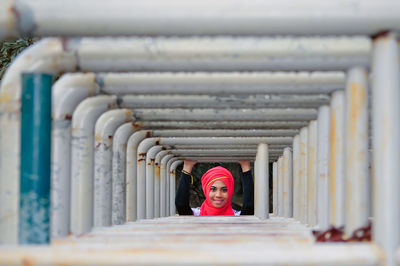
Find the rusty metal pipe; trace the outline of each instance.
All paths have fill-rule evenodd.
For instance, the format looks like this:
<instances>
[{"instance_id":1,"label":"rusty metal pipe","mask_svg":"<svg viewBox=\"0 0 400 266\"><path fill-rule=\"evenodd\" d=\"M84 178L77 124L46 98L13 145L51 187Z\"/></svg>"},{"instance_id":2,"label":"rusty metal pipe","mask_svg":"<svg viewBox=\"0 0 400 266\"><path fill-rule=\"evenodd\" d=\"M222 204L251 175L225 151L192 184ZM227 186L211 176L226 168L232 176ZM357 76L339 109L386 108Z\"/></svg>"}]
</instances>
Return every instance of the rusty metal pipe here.
<instances>
[{"instance_id":1,"label":"rusty metal pipe","mask_svg":"<svg viewBox=\"0 0 400 266\"><path fill-rule=\"evenodd\" d=\"M300 145L301 147L300 140L300 135L296 135L293 139L293 145L292 143L293 151L293 185L292 189L293 193L293 218L297 220L300 220L301 214L301 195L300 186L301 182L300 177L300 164L301 150Z\"/></svg>"},{"instance_id":2,"label":"rusty metal pipe","mask_svg":"<svg viewBox=\"0 0 400 266\"><path fill-rule=\"evenodd\" d=\"M126 174L126 208L127 222L134 221L137 219L137 162L137 147L141 141L147 137L150 133L148 132L150 131L140 130L131 135L128 140L127 149Z\"/></svg>"},{"instance_id":3,"label":"rusty metal pipe","mask_svg":"<svg viewBox=\"0 0 400 266\"><path fill-rule=\"evenodd\" d=\"M278 202L277 204L278 197L278 193L277 188L278 190L278 183L277 185L278 179L278 166L277 162L273 162L273 177L272 182L273 180L273 214L276 216L278 216Z\"/></svg>"},{"instance_id":4,"label":"rusty metal pipe","mask_svg":"<svg viewBox=\"0 0 400 266\"><path fill-rule=\"evenodd\" d=\"M280 154L278 161L278 203L278 216L283 217L284 213L284 198L283 194L284 178L283 160L283 156L281 155Z\"/></svg>"},{"instance_id":5,"label":"rusty metal pipe","mask_svg":"<svg viewBox=\"0 0 400 266\"><path fill-rule=\"evenodd\" d=\"M86 99L78 105L74 113L72 124L72 147L71 152L72 156L71 167L71 232L74 234L81 234L89 231L93 225L93 207L94 189L93 185L94 153L94 138L93 133L95 129L95 122L104 112L110 109L115 108L117 97L104 95Z\"/></svg>"},{"instance_id":6,"label":"rusty metal pipe","mask_svg":"<svg viewBox=\"0 0 400 266\"><path fill-rule=\"evenodd\" d=\"M346 213L345 218L346 224L345 229L347 234L351 234L355 230L368 224L369 210L369 173L368 169L369 165L368 150L368 85L366 69L360 68L353 68L349 70L347 77L347 83L345 92L346 100Z\"/></svg>"},{"instance_id":7,"label":"rusty metal pipe","mask_svg":"<svg viewBox=\"0 0 400 266\"><path fill-rule=\"evenodd\" d=\"M153 95L139 95L134 92L127 91L128 95L121 97L121 106L128 108L213 108L217 109L234 108L297 108L316 108L323 104L329 104L330 97L326 94L306 95L280 95L285 92L280 90L278 94L252 94L248 87L242 91L228 91L231 87L225 89L228 95L223 94L225 91L215 89L210 91L202 92L208 95L200 95L200 91L196 90L187 90L191 85L185 84L180 95L165 95L161 94ZM295 88L301 93L305 93L308 91ZM162 93L175 93L170 90L166 90ZM340 84L335 88L341 88L345 84ZM143 86L150 86L144 82ZM209 95L211 94L222 94L224 95ZM157 86L165 86L163 83ZM149 93L147 90L141 93ZM240 94L246 91L245 95ZM322 89L319 93L324 93ZM266 90L264 87L260 89ZM130 86L127 90L132 88ZM217 86L223 86L219 84Z\"/></svg>"},{"instance_id":8,"label":"rusty metal pipe","mask_svg":"<svg viewBox=\"0 0 400 266\"><path fill-rule=\"evenodd\" d=\"M173 198L171 202L171 185L170 183L171 179L170 172L171 166L174 162L178 160L182 160L182 158L172 157L166 164L166 170L165 168L166 176L166 213L171 216L171 215L175 215L175 213L172 214L171 211L171 205L175 205L175 202Z\"/></svg>"},{"instance_id":9,"label":"rusty metal pipe","mask_svg":"<svg viewBox=\"0 0 400 266\"><path fill-rule=\"evenodd\" d=\"M325 105L318 108L317 139L317 206L317 222L319 230L324 230L328 229L330 221L329 216L330 215L329 198L330 193L329 190L329 167L328 169L329 161L329 153L330 143L329 139L330 125L330 107Z\"/></svg>"},{"instance_id":10,"label":"rusty metal pipe","mask_svg":"<svg viewBox=\"0 0 400 266\"><path fill-rule=\"evenodd\" d=\"M160 166L162 158L170 153L168 150L160 150L156 155L154 161L154 218L157 218L162 217L160 209L162 204L161 202L165 197L165 175L163 180L164 184L162 184L161 179L161 174L160 170L161 170ZM165 217L165 212L163 212L163 213Z\"/></svg>"},{"instance_id":11,"label":"rusty metal pipe","mask_svg":"<svg viewBox=\"0 0 400 266\"><path fill-rule=\"evenodd\" d=\"M167 210L167 201L169 201L169 199L167 199L167 195L169 195L167 192L168 188L167 184L167 180L169 176L169 170L167 170L167 163L168 163L170 159L174 157L175 156L171 154L167 154L161 159L160 168L160 216L163 217L169 215L169 207Z\"/></svg>"},{"instance_id":12,"label":"rusty metal pipe","mask_svg":"<svg viewBox=\"0 0 400 266\"><path fill-rule=\"evenodd\" d=\"M141 176L138 174L138 190L144 187L140 184L144 181L145 185L145 195L146 215L146 219L150 219L154 218L155 206L159 202L155 203L155 199L154 172L154 163L156 154L164 148L159 145L156 146L154 146L148 150L146 155L145 174L145 180L141 180ZM142 198L138 197L138 206L140 206L139 202Z\"/></svg>"},{"instance_id":13,"label":"rusty metal pipe","mask_svg":"<svg viewBox=\"0 0 400 266\"><path fill-rule=\"evenodd\" d=\"M373 214L374 218L373 235L374 241L384 249L388 265L395 265L395 251L399 246L399 228L398 224L400 215L400 200L398 190L399 187L400 161L398 148L400 147L400 128L399 121L400 107L399 103L400 97L400 67L397 60L399 57L397 36L393 34L390 34L381 36L374 41L374 48L372 64L373 81L372 82L372 125L373 147L373 159L372 159L374 199L373 200Z\"/></svg>"},{"instance_id":14,"label":"rusty metal pipe","mask_svg":"<svg viewBox=\"0 0 400 266\"><path fill-rule=\"evenodd\" d=\"M317 160L317 122L318 121L314 120L310 122L308 129L308 137L307 160L307 192L306 196L307 200L307 224L313 227L317 224L317 164L316 166Z\"/></svg>"},{"instance_id":15,"label":"rusty metal pipe","mask_svg":"<svg viewBox=\"0 0 400 266\"><path fill-rule=\"evenodd\" d=\"M235 106L232 95L245 95L264 94L271 95L264 100L272 99L273 94L328 94L339 89L343 89L345 82L345 73L338 71L330 72L215 72L211 73L205 72L188 72L176 73L172 72L162 73L136 73L116 74L112 73L102 74L97 74L97 80L102 86L102 92L109 94L125 95L130 94L136 95L145 94L162 95L169 94L168 98L177 100L175 102L180 102L185 97L178 94L191 95L200 95L199 99L214 105L216 100L222 104L227 95L231 97L229 102ZM131 96L123 96L122 99L127 106L134 106L138 102ZM145 96L140 99L145 103L147 99L153 99ZM203 95L224 95L219 97L200 96ZM305 96L300 96L299 101ZM242 100L248 99L252 98L242 98ZM282 96L277 99L284 99ZM196 104L197 101L191 98Z\"/></svg>"},{"instance_id":16,"label":"rusty metal pipe","mask_svg":"<svg viewBox=\"0 0 400 266\"><path fill-rule=\"evenodd\" d=\"M300 132L300 152L299 175L299 196L300 200L299 219L302 223L307 223L307 187L308 165L307 161L308 157L308 127L303 127Z\"/></svg>"},{"instance_id":17,"label":"rusty metal pipe","mask_svg":"<svg viewBox=\"0 0 400 266\"><path fill-rule=\"evenodd\" d=\"M56 5L50 0L38 0L34 1L22 0L14 3L13 7L20 16L17 17L18 31L15 26L10 33L22 35L37 36L59 35L64 36L78 36L82 35L97 36L111 35L115 36L138 35L148 35L152 36L161 35L173 36L212 35L234 35L238 36L249 35L352 35L360 34L372 35L384 29L392 29L398 33L399 29L399 12L400 6L397 1L385 0L379 5L374 1L355 1L353 5L344 5L339 1L332 1L328 3L316 3L305 0L301 0L296 4L290 1L278 2L268 2L238 3L232 0L224 0L217 3L209 0L199 3L193 0L184 2L170 0L166 1L154 0L144 3L138 0L132 1L115 0L113 4L88 0L82 3L76 1L61 2ZM153 10L157 7L163 11L156 14L149 14L149 10ZM83 26L76 18L86 17ZM241 10L241 16L237 16L237 10ZM325 19L324 23L320 23L321 16ZM138 25L131 28L127 25ZM9 25L10 21L6 21L5 25ZM376 15L371 17L372 12ZM80 8L76 9L78 3Z\"/></svg>"},{"instance_id":18,"label":"rusty metal pipe","mask_svg":"<svg viewBox=\"0 0 400 266\"><path fill-rule=\"evenodd\" d=\"M293 215L293 193L292 189L293 185L292 154L292 150L288 147L284 149L283 156L283 160L282 164L283 168L283 207L284 205L283 212L283 216L287 218L291 218Z\"/></svg>"},{"instance_id":19,"label":"rusty metal pipe","mask_svg":"<svg viewBox=\"0 0 400 266\"><path fill-rule=\"evenodd\" d=\"M170 185L169 190L170 198L169 196L170 208L170 215L173 216L175 215L176 211L175 201L176 181L176 167L184 162L182 160L178 160L171 163L169 171L170 182L169 183Z\"/></svg>"},{"instance_id":20,"label":"rusty metal pipe","mask_svg":"<svg viewBox=\"0 0 400 266\"><path fill-rule=\"evenodd\" d=\"M113 139L115 132L120 125L131 120L132 118L132 112L128 109L117 109L115 110L110 110L102 114L97 120L95 125L94 150L94 161L93 182L94 190L93 221L95 227L112 226L112 169Z\"/></svg>"},{"instance_id":21,"label":"rusty metal pipe","mask_svg":"<svg viewBox=\"0 0 400 266\"><path fill-rule=\"evenodd\" d=\"M267 219L269 215L269 198L268 194L269 189L268 180L269 176L268 165L269 162L268 157L268 144L264 143L260 143L258 146L257 151L255 166L255 176L254 180L255 192L254 206L255 210L254 215L262 219Z\"/></svg>"},{"instance_id":22,"label":"rusty metal pipe","mask_svg":"<svg viewBox=\"0 0 400 266\"><path fill-rule=\"evenodd\" d=\"M112 224L114 225L121 224L125 223L127 219L126 212L126 198L127 186L126 177L127 169L126 171L127 147L128 139L135 131L131 123L125 123L118 128L115 132L113 140L113 144L112 173Z\"/></svg>"},{"instance_id":23,"label":"rusty metal pipe","mask_svg":"<svg viewBox=\"0 0 400 266\"><path fill-rule=\"evenodd\" d=\"M221 110L209 109L189 109L191 110L183 109L136 109L134 113L135 120L156 121L172 121L170 120L179 121L220 121L218 120L233 121L243 120L250 121L300 121L316 119L317 113L315 109L288 109L290 108L282 109L263 109L252 110L254 109L225 109Z\"/></svg>"},{"instance_id":24,"label":"rusty metal pipe","mask_svg":"<svg viewBox=\"0 0 400 266\"><path fill-rule=\"evenodd\" d=\"M331 115L330 124L330 162L329 166L330 186L330 208L331 212L330 217L330 224L339 227L345 224L345 170L345 111L346 101L344 91L337 91L332 94L331 106L330 104L331 111L330 114Z\"/></svg>"}]
</instances>

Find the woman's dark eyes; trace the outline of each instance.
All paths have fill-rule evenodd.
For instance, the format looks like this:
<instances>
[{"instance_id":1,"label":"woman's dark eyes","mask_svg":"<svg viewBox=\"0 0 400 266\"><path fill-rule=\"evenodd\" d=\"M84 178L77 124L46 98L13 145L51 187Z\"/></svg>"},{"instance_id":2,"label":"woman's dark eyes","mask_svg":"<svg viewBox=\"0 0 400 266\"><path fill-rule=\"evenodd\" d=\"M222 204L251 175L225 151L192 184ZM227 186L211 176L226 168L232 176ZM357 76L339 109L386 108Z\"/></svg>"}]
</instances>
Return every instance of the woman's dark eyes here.
<instances>
[{"instance_id":1,"label":"woman's dark eyes","mask_svg":"<svg viewBox=\"0 0 400 266\"><path fill-rule=\"evenodd\" d=\"M218 190L217 189L216 187L211 187L211 189L210 190L214 192ZM225 187L220 190L225 193L227 192L227 187L226 189Z\"/></svg>"}]
</instances>

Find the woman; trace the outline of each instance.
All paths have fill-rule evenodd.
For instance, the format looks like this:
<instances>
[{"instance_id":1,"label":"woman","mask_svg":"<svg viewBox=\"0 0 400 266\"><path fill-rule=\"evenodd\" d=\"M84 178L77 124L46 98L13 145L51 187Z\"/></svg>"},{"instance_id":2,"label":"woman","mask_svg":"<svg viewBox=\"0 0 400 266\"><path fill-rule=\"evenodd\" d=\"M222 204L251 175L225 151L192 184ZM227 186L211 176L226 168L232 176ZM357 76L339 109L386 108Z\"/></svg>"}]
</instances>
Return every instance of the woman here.
<instances>
[{"instance_id":1,"label":"woman","mask_svg":"<svg viewBox=\"0 0 400 266\"><path fill-rule=\"evenodd\" d=\"M250 161L239 161L242 170L241 175L243 190L243 206L241 211L232 210L231 199L234 189L234 183L232 175L228 170L220 166L212 168L205 173L201 180L203 191L206 197L206 199L200 207L196 208L190 208L189 201L189 189L192 182L192 178L191 174L193 166L198 162L189 160L184 161L184 166L176 194L175 203L179 215L193 215L197 216L216 215L254 215L254 185L251 173Z\"/></svg>"}]
</instances>

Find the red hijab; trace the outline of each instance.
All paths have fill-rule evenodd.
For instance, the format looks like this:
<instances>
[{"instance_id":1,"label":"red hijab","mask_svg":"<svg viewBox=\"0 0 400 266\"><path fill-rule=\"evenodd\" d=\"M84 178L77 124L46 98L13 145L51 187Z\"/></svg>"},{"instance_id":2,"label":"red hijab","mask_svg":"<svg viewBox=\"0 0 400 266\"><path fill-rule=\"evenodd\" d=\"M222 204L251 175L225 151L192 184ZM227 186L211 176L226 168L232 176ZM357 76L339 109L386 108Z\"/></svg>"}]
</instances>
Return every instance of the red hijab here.
<instances>
[{"instance_id":1,"label":"red hijab","mask_svg":"<svg viewBox=\"0 0 400 266\"><path fill-rule=\"evenodd\" d=\"M231 198L233 194L234 190L234 181L231 173L226 169L222 167L218 166L211 169L206 172L201 179L202 186L206 199L201 206L200 213L201 216L229 215L233 216L234 214L231 204ZM218 180L222 181L227 187L228 193L228 200L225 205L219 208L213 206L209 199L209 194L212 184Z\"/></svg>"}]
</instances>

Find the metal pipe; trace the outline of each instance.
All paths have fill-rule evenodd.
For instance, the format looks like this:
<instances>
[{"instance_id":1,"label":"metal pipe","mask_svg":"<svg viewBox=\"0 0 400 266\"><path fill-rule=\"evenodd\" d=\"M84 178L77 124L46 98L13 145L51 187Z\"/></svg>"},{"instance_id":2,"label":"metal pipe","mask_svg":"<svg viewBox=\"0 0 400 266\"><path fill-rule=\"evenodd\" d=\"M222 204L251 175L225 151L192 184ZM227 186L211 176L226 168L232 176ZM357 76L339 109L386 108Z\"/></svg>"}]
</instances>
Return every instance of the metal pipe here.
<instances>
[{"instance_id":1,"label":"metal pipe","mask_svg":"<svg viewBox=\"0 0 400 266\"><path fill-rule=\"evenodd\" d=\"M389 34L381 36L374 41L374 49L372 63L372 71L373 75L372 86L372 125L373 147L373 157L372 161L374 198L373 203L373 214L374 218L373 235L374 241L384 249L386 257L386 263L389 265L395 265L395 251L399 244L399 228L398 224L400 215L400 197L398 191L399 185L400 161L398 149L400 145L400 130L399 121L400 107L399 103L400 97L400 79L399 75L400 71L400 67L397 61L399 57L399 46L395 34Z\"/></svg>"},{"instance_id":2,"label":"metal pipe","mask_svg":"<svg viewBox=\"0 0 400 266\"><path fill-rule=\"evenodd\" d=\"M292 137L299 132L298 130L290 129L268 130L270 129L221 129L215 128L217 129L162 129L160 130L156 129L152 129L153 135L157 136L159 135L165 137L187 137L191 136L214 137L238 137L242 136L253 137L283 137L288 136Z\"/></svg>"},{"instance_id":3,"label":"metal pipe","mask_svg":"<svg viewBox=\"0 0 400 266\"><path fill-rule=\"evenodd\" d=\"M167 154L161 159L160 168L160 216L163 217L167 216L169 213L169 207L167 210L167 192L168 188L167 183L167 178L169 177L166 166L170 159L174 157L175 156L171 154Z\"/></svg>"},{"instance_id":4,"label":"metal pipe","mask_svg":"<svg viewBox=\"0 0 400 266\"><path fill-rule=\"evenodd\" d=\"M306 121L250 121L252 122L244 121L135 121L134 126L138 129L144 128L149 129L217 129L215 128L224 129L286 129L297 129L301 127L305 126L309 123Z\"/></svg>"},{"instance_id":5,"label":"metal pipe","mask_svg":"<svg viewBox=\"0 0 400 266\"><path fill-rule=\"evenodd\" d=\"M310 122L308 129L308 145L307 152L308 150L307 165L307 195L306 193L307 199L307 224L313 227L317 224L317 122L318 121L314 120Z\"/></svg>"},{"instance_id":6,"label":"metal pipe","mask_svg":"<svg viewBox=\"0 0 400 266\"><path fill-rule=\"evenodd\" d=\"M254 183L255 191L255 197L254 202L255 206L255 210L254 215L262 219L267 219L269 214L269 198L268 194L269 189L268 180L269 176L268 163L269 163L268 156L268 144L264 143L260 143L258 146L255 167L255 176Z\"/></svg>"},{"instance_id":7,"label":"metal pipe","mask_svg":"<svg viewBox=\"0 0 400 266\"><path fill-rule=\"evenodd\" d=\"M114 133L120 125L129 121L132 119L132 111L128 109L118 109L114 110L110 110L102 114L97 120L95 125L94 150L94 170L93 175L94 197L93 214L94 216L93 221L95 227L111 226L112 222L112 156L113 152L112 149Z\"/></svg>"},{"instance_id":8,"label":"metal pipe","mask_svg":"<svg viewBox=\"0 0 400 266\"><path fill-rule=\"evenodd\" d=\"M324 105L318 109L317 138L317 222L319 230L327 230L330 224L329 190L329 167L328 169L329 161L329 155L330 143L329 139L330 125L330 110L329 106Z\"/></svg>"},{"instance_id":9,"label":"metal pipe","mask_svg":"<svg viewBox=\"0 0 400 266\"><path fill-rule=\"evenodd\" d=\"M155 218L164 217L165 215L165 210L161 212L161 205L162 205L161 201L164 201L163 206L165 208L165 203L166 187L165 176L163 176L163 180L161 180L161 170L160 166L161 162L161 159L170 153L168 150L161 150L156 154L154 162L154 196L155 194L154 200L155 204L154 211L154 216ZM162 216L161 213L164 214ZM165 169L164 172L165 174Z\"/></svg>"},{"instance_id":10,"label":"metal pipe","mask_svg":"<svg viewBox=\"0 0 400 266\"><path fill-rule=\"evenodd\" d=\"M161 146L154 146L148 150L146 155L145 174L145 178L144 182L145 186L141 186L142 184L141 180L141 176L138 175L138 191L141 189L145 190L145 196L146 215L146 219L150 219L154 218L155 208L155 200L154 172L154 163L156 154L164 148ZM140 204L140 199L138 196L138 207Z\"/></svg>"},{"instance_id":11,"label":"metal pipe","mask_svg":"<svg viewBox=\"0 0 400 266\"><path fill-rule=\"evenodd\" d=\"M345 5L340 1L332 1L328 3L317 3L306 0L302 0L295 4L290 1L278 2L267 2L241 3L231 0L223 0L217 3L209 0L200 3L192 0L187 2L153 0L148 2L115 0L113 4L91 0L87 0L82 3L76 0L56 4L50 0L38 0L34 1L22 0L14 3L15 13L12 17L13 24L8 21L5 25L11 25L11 30L7 33L34 36L44 36L51 35L72 36L87 35L94 36L115 35L148 35L152 36L159 35L265 35L353 35L357 34L372 35L384 29L392 29L399 32L399 12L400 6L397 1L385 0L379 5L374 1L356 1L351 5ZM149 11L157 8L163 11L153 14ZM85 17L85 24L80 23L78 18ZM320 17L324 17L324 23L320 23ZM241 10L241 16L236 12ZM126 25L136 25L131 27Z\"/></svg>"},{"instance_id":12,"label":"metal pipe","mask_svg":"<svg viewBox=\"0 0 400 266\"><path fill-rule=\"evenodd\" d=\"M210 156L223 156L230 155L228 156L239 155L247 155L245 156L252 155L256 156L256 149L230 149L229 146L225 146L225 149L170 149L169 151L177 156L205 156L203 155ZM275 151L276 153L281 151L279 150L280 151Z\"/></svg>"},{"instance_id":13,"label":"metal pipe","mask_svg":"<svg viewBox=\"0 0 400 266\"><path fill-rule=\"evenodd\" d=\"M170 215L173 216L175 215L176 211L176 207L174 203L175 201L176 181L176 167L184 162L181 160L177 160L172 163L169 170L169 174L170 180L169 184L170 184L169 188L170 194L169 200L170 204Z\"/></svg>"},{"instance_id":14,"label":"metal pipe","mask_svg":"<svg viewBox=\"0 0 400 266\"><path fill-rule=\"evenodd\" d=\"M198 162L208 163L213 162L220 162L233 163L237 163L239 159L240 160L248 160L252 162L256 161L254 157L246 156L232 156L226 157L228 156L220 157L212 157L208 156L204 157L192 156L187 156L185 157L179 157L176 159L183 160L195 160Z\"/></svg>"},{"instance_id":15,"label":"metal pipe","mask_svg":"<svg viewBox=\"0 0 400 266\"><path fill-rule=\"evenodd\" d=\"M166 213L170 215L175 215L175 213L171 213L172 207L171 209L171 205L175 205L175 202L173 198L171 202L171 189L170 178L171 180L170 173L171 164L178 160L182 160L176 157L172 157L167 161L165 169L166 185Z\"/></svg>"},{"instance_id":16,"label":"metal pipe","mask_svg":"<svg viewBox=\"0 0 400 266\"><path fill-rule=\"evenodd\" d=\"M292 189L293 193L293 218L297 220L300 220L301 214L301 194L302 196L301 190L300 169L301 146L300 141L300 135L296 135L293 139L293 185Z\"/></svg>"},{"instance_id":17,"label":"metal pipe","mask_svg":"<svg viewBox=\"0 0 400 266\"><path fill-rule=\"evenodd\" d=\"M286 107L291 108L316 108L323 104L329 104L330 97L324 94L310 95L292 95L250 94L249 87L245 90L249 95L239 95L243 91L227 92L231 95L199 95L186 95L189 94L195 94L197 90L187 90L191 85L185 85L188 87L182 87L182 95L164 95L160 94L154 95L126 95L122 97L121 107L144 108L212 108L218 109L231 108L282 108ZM218 93L221 94L225 91L215 89L211 92L207 91L202 93L214 94ZM174 93L169 86L163 93ZM157 84L157 88L160 87L165 86L164 84ZM341 84L335 87L341 88L345 84ZM143 83L144 86L150 86L150 84ZM227 90L232 88L230 86L224 89ZM196 83L197 88L201 85ZM223 86L216 84L212 86ZM126 93L137 93L130 91ZM131 86L125 90L131 89ZM142 93L150 93L146 91ZM263 86L260 90L265 88ZM174 86L172 88L176 90ZM115 93L113 90L111 93Z\"/></svg>"},{"instance_id":18,"label":"metal pipe","mask_svg":"<svg viewBox=\"0 0 400 266\"><path fill-rule=\"evenodd\" d=\"M273 198L273 214L276 216L278 216L278 206L277 202L278 198L278 190L277 192L278 186L277 187L278 177L278 166L277 162L273 162Z\"/></svg>"},{"instance_id":19,"label":"metal pipe","mask_svg":"<svg viewBox=\"0 0 400 266\"><path fill-rule=\"evenodd\" d=\"M50 67L49 61L42 58L44 54L49 54L58 55L61 47L55 44L51 38L27 49L18 56L9 67L1 81L0 94L1 101L0 108L0 126L1 130L0 139L0 147L2 147L0 153L0 196L1 202L8 202L8 204L0 204L0 231L5 233L0 235L0 243L17 243L18 239L17 227L18 225L18 201L20 170L20 149L21 145L20 141L21 125L21 90L22 86L20 77L22 72L37 72L53 74L54 73ZM68 60L66 56L62 62L66 64L64 69L73 70L68 68ZM30 60L36 61L35 67L30 68L26 66L31 66ZM55 59L52 63L58 64L61 60ZM8 13L11 10L7 9Z\"/></svg>"},{"instance_id":20,"label":"metal pipe","mask_svg":"<svg viewBox=\"0 0 400 266\"><path fill-rule=\"evenodd\" d=\"M330 133L330 162L329 166L330 186L330 194L331 224L337 227L343 226L345 223L345 153L345 108L346 104L345 99L345 95L343 91L337 91L332 94L331 106Z\"/></svg>"},{"instance_id":21,"label":"metal pipe","mask_svg":"<svg viewBox=\"0 0 400 266\"><path fill-rule=\"evenodd\" d=\"M131 63L134 61L127 60L127 53L131 51L133 57L137 58L137 52L132 52L132 43L136 41L143 45L139 50L145 47L148 43L148 39L122 39L118 40L108 39L73 39L67 40L54 38L42 40L30 48L25 50L13 63L9 68L2 81L0 91L2 100L1 109L5 111L1 119L1 124L4 129L1 136L1 146L8 151L7 154L1 153L2 169L1 175L15 180L19 174L18 166L19 164L19 151L14 148L19 146L19 111L20 91L19 75L22 71L29 70L36 71L40 70L56 74L60 72L73 71L80 69L97 71L128 70L134 70L134 65L143 67L143 64ZM364 38L350 38L350 41L345 38L341 40L341 44L346 43L342 48L347 47L348 51L356 52L361 47L367 48L363 50L368 51L369 43L368 39ZM215 43L214 47L214 51L224 43L230 43L235 38L227 38L228 42L219 40L208 39ZM302 39L299 44L304 44L308 43L312 46L316 39ZM277 40L278 47L281 47L282 41L288 44L293 44L293 40ZM166 39L172 46L170 47L176 47L176 39ZM357 49L346 46L350 43L356 43ZM193 37L190 41L199 43L199 39ZM215 62L214 70L219 68L224 69ZM201 71L201 63L193 68ZM237 70L244 69L249 69L242 64ZM183 70L188 70L187 66L179 66ZM242 43L252 43L251 38ZM246 52L254 53L253 47ZM211 53L211 58L215 59L215 54ZM257 42L258 38L253 39L253 44ZM334 39L335 47L339 46ZM212 47L207 42L206 47ZM337 54L335 54L335 61L337 61ZM277 56L274 53L274 62ZM321 52L318 47L317 54ZM365 54L360 56L365 59ZM327 38L325 42L331 42ZM236 52L231 55L237 56ZM206 67L210 66L208 61ZM188 40L181 40L183 43ZM149 51L147 48L142 51ZM270 38L265 41L270 42ZM265 57L261 60L265 62ZM230 61L227 65L232 65ZM241 43L238 47L242 47Z\"/></svg>"},{"instance_id":22,"label":"metal pipe","mask_svg":"<svg viewBox=\"0 0 400 266\"><path fill-rule=\"evenodd\" d=\"M122 224L126 222L126 191L127 193L126 185L126 173L127 145L129 137L135 132L135 130L131 123L125 123L118 128L115 132L113 140L113 144L112 171L112 225Z\"/></svg>"},{"instance_id":23,"label":"metal pipe","mask_svg":"<svg viewBox=\"0 0 400 266\"><path fill-rule=\"evenodd\" d=\"M287 218L291 218L293 215L293 199L292 186L293 182L292 161L292 153L291 149L288 147L284 149L283 156L283 160L282 164L283 168L283 201L284 209L283 216Z\"/></svg>"},{"instance_id":24,"label":"metal pipe","mask_svg":"<svg viewBox=\"0 0 400 266\"><path fill-rule=\"evenodd\" d=\"M171 146L172 149L216 149L214 150L223 149L229 149L227 148L241 150L251 149L255 149L257 148L257 144L229 144L229 146L226 144L180 144L176 144ZM282 153L284 148L287 147L287 144L270 144L269 146L270 150L270 154L272 152L280 151Z\"/></svg>"},{"instance_id":25,"label":"metal pipe","mask_svg":"<svg viewBox=\"0 0 400 266\"><path fill-rule=\"evenodd\" d=\"M19 219L19 244L48 244L50 241L50 183L51 139L51 89L53 77L52 75L41 73L24 73L21 78L23 83L22 94L21 125L21 165ZM10 204L8 201L1 204Z\"/></svg>"},{"instance_id":26,"label":"metal pipe","mask_svg":"<svg viewBox=\"0 0 400 266\"><path fill-rule=\"evenodd\" d=\"M93 200L94 196L93 185L93 178L94 138L95 122L104 112L115 107L117 100L117 96L107 96L103 95L89 98L80 103L74 112L72 123L72 147L71 152L72 156L71 167L71 230L72 234L80 234L89 231L93 225Z\"/></svg>"},{"instance_id":27,"label":"metal pipe","mask_svg":"<svg viewBox=\"0 0 400 266\"><path fill-rule=\"evenodd\" d=\"M300 153L299 176L299 193L300 201L299 220L304 223L308 222L307 221L307 190L308 184L307 186L308 167L307 169L308 163L307 161L308 157L308 127L303 127L300 132Z\"/></svg>"},{"instance_id":28,"label":"metal pipe","mask_svg":"<svg viewBox=\"0 0 400 266\"><path fill-rule=\"evenodd\" d=\"M93 83L95 76L94 74L75 74L72 80L69 74L65 74L55 82L52 88L52 142L51 146L52 150L51 169L51 178L52 182L51 197L51 238L53 239L67 236L70 230L70 205L71 181L70 177L71 155L71 127L72 113L81 101L90 96L97 94L99 90L97 84Z\"/></svg>"},{"instance_id":29,"label":"metal pipe","mask_svg":"<svg viewBox=\"0 0 400 266\"><path fill-rule=\"evenodd\" d=\"M368 155L368 90L367 74L364 68L351 68L348 73L345 95L346 93L346 176L346 213L345 217L346 225L345 229L347 234L351 234L355 230L368 224L369 202L369 173L368 168L369 164Z\"/></svg>"},{"instance_id":30,"label":"metal pipe","mask_svg":"<svg viewBox=\"0 0 400 266\"><path fill-rule=\"evenodd\" d=\"M284 198L283 194L284 178L283 159L282 155L281 154L278 160L278 216L283 217L284 213Z\"/></svg>"},{"instance_id":31,"label":"metal pipe","mask_svg":"<svg viewBox=\"0 0 400 266\"><path fill-rule=\"evenodd\" d=\"M282 120L291 121L300 121L316 119L317 113L315 109L259 109L255 110L249 109L225 109L221 110L209 109L176 109L136 109L134 113L135 120L154 121L169 121L173 120L188 121L219 121L217 120L234 121L242 120L251 121L278 121Z\"/></svg>"},{"instance_id":32,"label":"metal pipe","mask_svg":"<svg viewBox=\"0 0 400 266\"><path fill-rule=\"evenodd\" d=\"M137 213L137 178L137 148L140 142L147 137L151 135L150 131L140 130L131 135L128 140L127 149L126 174L126 208L127 222L135 221L138 218Z\"/></svg>"},{"instance_id":33,"label":"metal pipe","mask_svg":"<svg viewBox=\"0 0 400 266\"><path fill-rule=\"evenodd\" d=\"M166 72L168 73L132 73L118 74L114 73L98 74L97 78L102 85L102 91L109 94L110 93L121 95L132 94L151 94L155 95L164 94L207 95L240 95L263 94L325 94L343 88L345 84L345 73L338 71L333 72L216 72L210 73L206 72L182 73ZM127 106L133 106L136 102L132 96L122 97ZM219 102L223 103L225 98L223 97L215 97ZM182 96L170 96L179 101ZM198 100L211 99L204 96Z\"/></svg>"}]
</instances>

